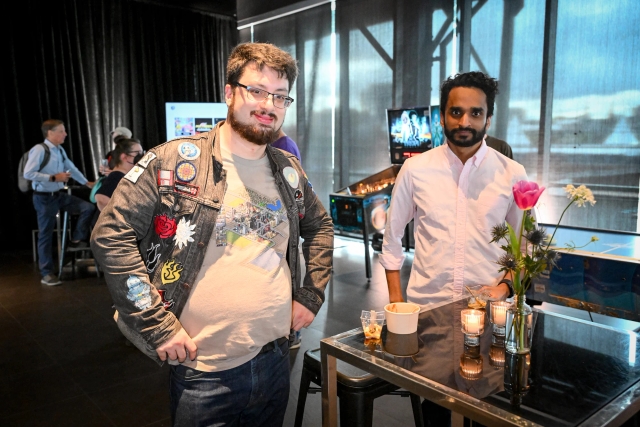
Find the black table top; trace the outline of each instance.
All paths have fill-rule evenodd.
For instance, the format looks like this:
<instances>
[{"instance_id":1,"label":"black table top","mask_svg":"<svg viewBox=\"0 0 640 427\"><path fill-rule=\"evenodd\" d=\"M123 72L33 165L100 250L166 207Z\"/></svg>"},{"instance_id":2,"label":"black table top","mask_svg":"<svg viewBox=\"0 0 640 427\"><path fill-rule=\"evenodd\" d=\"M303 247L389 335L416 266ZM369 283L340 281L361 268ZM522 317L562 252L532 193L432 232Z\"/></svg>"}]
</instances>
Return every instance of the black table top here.
<instances>
[{"instance_id":1,"label":"black table top","mask_svg":"<svg viewBox=\"0 0 640 427\"><path fill-rule=\"evenodd\" d=\"M466 307L466 299L420 313L418 332L411 335L399 335L388 333L385 326L379 342L366 341L362 332L342 337L338 342L381 359L450 388L465 393L491 405L538 424L548 426L576 426L583 422L619 396L635 384L640 384L640 334L548 313L534 311L534 332L532 350L528 356L513 356L506 352L494 336L487 316L479 347L465 346L461 330L460 311ZM481 366L482 373L475 379L465 378L461 370L461 360L469 363L469 359Z\"/></svg>"}]
</instances>

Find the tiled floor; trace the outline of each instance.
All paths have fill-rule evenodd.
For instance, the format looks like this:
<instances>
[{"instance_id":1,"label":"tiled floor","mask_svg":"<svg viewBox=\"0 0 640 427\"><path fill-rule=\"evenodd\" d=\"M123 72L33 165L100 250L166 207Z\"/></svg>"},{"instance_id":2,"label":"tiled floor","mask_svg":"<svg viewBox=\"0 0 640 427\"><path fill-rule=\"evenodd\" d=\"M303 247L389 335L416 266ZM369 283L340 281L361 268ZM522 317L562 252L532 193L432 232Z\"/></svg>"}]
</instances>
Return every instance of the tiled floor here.
<instances>
[{"instance_id":1,"label":"tiled floor","mask_svg":"<svg viewBox=\"0 0 640 427\"><path fill-rule=\"evenodd\" d=\"M81 270L75 279L56 287L43 286L29 250L23 253L5 253L0 259L0 394L4 408L0 413L0 426L169 426L168 393L168 369L157 365L133 347L127 345L112 319L111 299L104 282L89 271ZM367 282L364 270L364 248L361 241L336 237L333 277L326 291L326 301L313 324L302 332L302 346L291 353L291 392L284 425L293 427L304 351L319 347L319 340L360 326L359 316L362 309L381 309L388 300L384 271L378 263L376 253L372 257L373 278ZM374 402L374 426L413 426L410 399L398 396L383 396ZM321 426L321 400L319 393L307 395L303 426ZM413 254L409 254L403 272L405 284Z\"/></svg>"}]
</instances>

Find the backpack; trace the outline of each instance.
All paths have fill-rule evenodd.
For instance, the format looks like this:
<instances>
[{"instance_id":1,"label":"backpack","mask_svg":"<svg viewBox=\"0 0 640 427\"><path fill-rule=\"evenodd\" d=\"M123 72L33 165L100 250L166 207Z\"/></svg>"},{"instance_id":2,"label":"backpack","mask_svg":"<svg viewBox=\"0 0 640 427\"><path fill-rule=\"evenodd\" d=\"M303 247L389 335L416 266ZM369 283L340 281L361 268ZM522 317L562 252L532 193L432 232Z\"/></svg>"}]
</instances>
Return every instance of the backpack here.
<instances>
[{"instance_id":1,"label":"backpack","mask_svg":"<svg viewBox=\"0 0 640 427\"><path fill-rule=\"evenodd\" d=\"M95 183L90 193L89 199L93 204L97 203L95 197L95 196L97 192L101 187L105 176L100 176L100 177Z\"/></svg>"},{"instance_id":2,"label":"backpack","mask_svg":"<svg viewBox=\"0 0 640 427\"><path fill-rule=\"evenodd\" d=\"M23 154L19 162L18 169L18 186L21 192L26 193L31 189L31 180L24 178L24 169L29 157L29 150ZM38 172L42 170L48 163L50 158L50 150L48 146L44 143L37 144L44 147L45 153L39 168Z\"/></svg>"}]
</instances>

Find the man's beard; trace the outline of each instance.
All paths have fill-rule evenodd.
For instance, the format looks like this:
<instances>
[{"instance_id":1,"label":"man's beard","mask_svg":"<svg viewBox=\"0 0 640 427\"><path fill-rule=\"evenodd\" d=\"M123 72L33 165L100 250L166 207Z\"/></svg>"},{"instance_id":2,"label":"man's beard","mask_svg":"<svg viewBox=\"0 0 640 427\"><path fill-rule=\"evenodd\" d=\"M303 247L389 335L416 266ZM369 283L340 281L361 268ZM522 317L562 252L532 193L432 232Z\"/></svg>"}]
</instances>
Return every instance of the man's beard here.
<instances>
[{"instance_id":1,"label":"man's beard","mask_svg":"<svg viewBox=\"0 0 640 427\"><path fill-rule=\"evenodd\" d=\"M447 128L445 123L444 129L444 133L448 140L457 147L461 147L466 148L471 147L484 139L486 132L487 125L486 123L481 131L478 131L472 128L456 128L451 130ZM454 137L458 131L466 131L471 133L473 135L467 140L458 140Z\"/></svg>"},{"instance_id":2,"label":"man's beard","mask_svg":"<svg viewBox=\"0 0 640 427\"><path fill-rule=\"evenodd\" d=\"M232 101L229 110L227 120L233 130L246 140L260 146L266 145L272 142L277 138L280 128L276 129L266 126L258 124L252 125L243 123L236 119L233 109L234 105L234 101ZM267 114L274 119L274 124L277 120L277 117L273 114ZM252 110L251 115L257 112Z\"/></svg>"}]
</instances>

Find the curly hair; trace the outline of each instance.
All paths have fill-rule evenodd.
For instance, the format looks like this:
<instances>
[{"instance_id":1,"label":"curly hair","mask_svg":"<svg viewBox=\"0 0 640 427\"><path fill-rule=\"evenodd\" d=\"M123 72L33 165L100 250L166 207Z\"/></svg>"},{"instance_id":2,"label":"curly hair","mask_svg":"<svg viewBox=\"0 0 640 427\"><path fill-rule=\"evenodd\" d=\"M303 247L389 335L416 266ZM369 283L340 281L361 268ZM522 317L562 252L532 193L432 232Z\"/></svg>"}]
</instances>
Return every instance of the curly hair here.
<instances>
[{"instance_id":1,"label":"curly hair","mask_svg":"<svg viewBox=\"0 0 640 427\"><path fill-rule=\"evenodd\" d=\"M480 89L485 93L488 111L487 112L487 117L492 117L494 110L495 97L499 93L498 86L498 80L478 71L471 71L473 72L460 73L448 78L441 84L440 91L440 107L443 112L446 107L451 90L457 87L471 87Z\"/></svg>"},{"instance_id":2,"label":"curly hair","mask_svg":"<svg viewBox=\"0 0 640 427\"><path fill-rule=\"evenodd\" d=\"M243 73L245 68L249 62L254 62L260 71L266 66L275 70L280 78L288 78L290 91L298 75L298 68L296 60L288 53L284 51L272 44L266 43L242 43L235 47L231 53L227 62L226 83L232 85L238 82Z\"/></svg>"}]
</instances>

